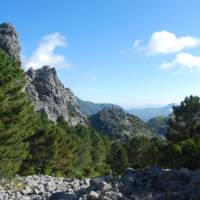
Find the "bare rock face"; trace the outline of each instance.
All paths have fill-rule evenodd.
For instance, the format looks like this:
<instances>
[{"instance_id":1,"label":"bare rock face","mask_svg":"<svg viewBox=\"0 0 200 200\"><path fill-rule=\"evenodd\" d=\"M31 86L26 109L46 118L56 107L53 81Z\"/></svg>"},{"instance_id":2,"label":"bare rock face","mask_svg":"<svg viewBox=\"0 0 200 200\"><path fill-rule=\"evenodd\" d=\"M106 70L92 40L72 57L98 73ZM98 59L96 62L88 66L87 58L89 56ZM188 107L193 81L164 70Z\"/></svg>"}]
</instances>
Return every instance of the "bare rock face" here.
<instances>
[{"instance_id":1,"label":"bare rock face","mask_svg":"<svg viewBox=\"0 0 200 200\"><path fill-rule=\"evenodd\" d=\"M74 126L78 124L84 125L84 126L88 124L87 117L81 113L79 106L77 103L76 98L72 92L69 88L65 88L58 78L57 74L55 69L48 66L44 66L41 68L36 70L30 69L27 72L27 81L26 92L30 97L35 106L35 111L45 112L50 120L56 122L59 117L63 117L64 119L69 125Z\"/></svg>"},{"instance_id":2,"label":"bare rock face","mask_svg":"<svg viewBox=\"0 0 200 200\"><path fill-rule=\"evenodd\" d=\"M14 27L9 23L4 23L0 24L0 48L6 51L10 56L10 57L16 61L20 61L20 46L18 40L18 36L16 31Z\"/></svg>"}]
</instances>

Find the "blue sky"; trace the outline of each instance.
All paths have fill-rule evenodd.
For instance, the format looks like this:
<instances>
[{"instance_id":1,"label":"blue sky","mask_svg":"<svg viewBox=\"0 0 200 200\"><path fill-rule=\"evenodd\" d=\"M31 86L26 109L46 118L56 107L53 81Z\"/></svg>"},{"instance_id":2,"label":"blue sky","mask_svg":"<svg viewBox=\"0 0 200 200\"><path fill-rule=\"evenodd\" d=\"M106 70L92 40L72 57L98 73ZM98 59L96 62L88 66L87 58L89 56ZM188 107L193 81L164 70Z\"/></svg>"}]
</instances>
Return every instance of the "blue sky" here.
<instances>
[{"instance_id":1,"label":"blue sky","mask_svg":"<svg viewBox=\"0 0 200 200\"><path fill-rule=\"evenodd\" d=\"M31 66L37 68L44 64L49 64L57 69L58 75L65 86L71 88L76 95L85 100L97 102L109 102L118 104L126 108L164 105L169 103L182 101L189 94L200 95L200 28L199 24L200 18L200 1L196 0L169 0L165 1L157 0L59 0L14 0L1 1L0 22L9 21L16 27L20 37L24 65L27 67Z\"/></svg>"}]
</instances>

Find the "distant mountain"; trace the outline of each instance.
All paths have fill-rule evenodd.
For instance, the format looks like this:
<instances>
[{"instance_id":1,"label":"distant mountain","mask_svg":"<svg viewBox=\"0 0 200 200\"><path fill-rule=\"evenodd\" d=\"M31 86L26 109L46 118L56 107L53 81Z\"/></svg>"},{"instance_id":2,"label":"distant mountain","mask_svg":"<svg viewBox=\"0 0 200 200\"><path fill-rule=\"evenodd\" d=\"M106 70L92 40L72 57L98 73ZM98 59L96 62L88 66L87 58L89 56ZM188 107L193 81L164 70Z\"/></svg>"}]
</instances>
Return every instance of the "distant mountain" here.
<instances>
[{"instance_id":1,"label":"distant mountain","mask_svg":"<svg viewBox=\"0 0 200 200\"><path fill-rule=\"evenodd\" d=\"M115 108L104 108L104 109L89 118L92 127L93 127L98 131L104 132L106 134L112 138L115 139L124 141L138 134L142 134L146 135L151 136L155 134L148 126L148 125L137 117L130 114L121 109Z\"/></svg>"},{"instance_id":2,"label":"distant mountain","mask_svg":"<svg viewBox=\"0 0 200 200\"><path fill-rule=\"evenodd\" d=\"M121 107L113 104L105 103L95 103L88 101L81 100L80 98L76 97L77 101L78 105L79 104L81 112L88 116L89 116L93 115L97 113L105 108L115 108L122 109Z\"/></svg>"},{"instance_id":3,"label":"distant mountain","mask_svg":"<svg viewBox=\"0 0 200 200\"><path fill-rule=\"evenodd\" d=\"M168 105L163 107L157 108L148 108L138 109L134 109L128 110L129 113L134 115L138 117L144 121L146 122L153 118L161 116L167 117L170 113L171 115L172 110L172 106L176 104L170 104Z\"/></svg>"}]
</instances>

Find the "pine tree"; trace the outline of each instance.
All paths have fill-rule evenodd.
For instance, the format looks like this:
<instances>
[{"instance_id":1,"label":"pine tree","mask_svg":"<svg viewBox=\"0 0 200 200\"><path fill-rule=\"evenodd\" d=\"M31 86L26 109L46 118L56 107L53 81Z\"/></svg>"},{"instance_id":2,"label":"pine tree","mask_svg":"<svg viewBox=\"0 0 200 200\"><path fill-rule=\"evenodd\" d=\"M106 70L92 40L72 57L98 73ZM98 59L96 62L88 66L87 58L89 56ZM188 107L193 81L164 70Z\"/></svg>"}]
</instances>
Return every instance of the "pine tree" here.
<instances>
[{"instance_id":1,"label":"pine tree","mask_svg":"<svg viewBox=\"0 0 200 200\"><path fill-rule=\"evenodd\" d=\"M34 128L33 124L36 119L35 115L33 113L33 108L29 101L26 97L24 92L25 78L21 68L19 62L14 62L4 51L0 49L0 176L11 176L18 172L20 166L23 160L27 157L28 153L27 151L28 143L24 142L26 138L34 133Z\"/></svg>"},{"instance_id":2,"label":"pine tree","mask_svg":"<svg viewBox=\"0 0 200 200\"><path fill-rule=\"evenodd\" d=\"M26 175L29 174L41 173L42 174L54 174L60 176L71 176L74 163L75 155L75 145L69 133L68 133L61 127L48 120L46 115L43 112L40 116L40 121L38 124L39 130L33 135L26 140L29 144L29 155L25 161L24 161L20 171L21 173Z\"/></svg>"},{"instance_id":3,"label":"pine tree","mask_svg":"<svg viewBox=\"0 0 200 200\"><path fill-rule=\"evenodd\" d=\"M111 145L110 152L108 158L108 163L111 167L112 172L114 175L118 175L122 173L128 165L128 160L127 153L124 147L119 143L114 143Z\"/></svg>"},{"instance_id":4,"label":"pine tree","mask_svg":"<svg viewBox=\"0 0 200 200\"><path fill-rule=\"evenodd\" d=\"M140 135L142 136L137 136L133 137L128 146L128 152L129 162L131 166L131 167L136 168L142 169L145 167L159 164L160 160L163 155L162 154L161 149L165 142L165 141L156 137L154 138L155 137L149 138L151 137L144 136Z\"/></svg>"},{"instance_id":5,"label":"pine tree","mask_svg":"<svg viewBox=\"0 0 200 200\"><path fill-rule=\"evenodd\" d=\"M169 120L169 130L167 134L167 138L172 141L180 141L188 138L195 137L199 137L200 135L200 98L197 96L189 96L191 97L186 97L184 101L183 100L179 106L174 106L173 109L173 113L174 117Z\"/></svg>"}]
</instances>

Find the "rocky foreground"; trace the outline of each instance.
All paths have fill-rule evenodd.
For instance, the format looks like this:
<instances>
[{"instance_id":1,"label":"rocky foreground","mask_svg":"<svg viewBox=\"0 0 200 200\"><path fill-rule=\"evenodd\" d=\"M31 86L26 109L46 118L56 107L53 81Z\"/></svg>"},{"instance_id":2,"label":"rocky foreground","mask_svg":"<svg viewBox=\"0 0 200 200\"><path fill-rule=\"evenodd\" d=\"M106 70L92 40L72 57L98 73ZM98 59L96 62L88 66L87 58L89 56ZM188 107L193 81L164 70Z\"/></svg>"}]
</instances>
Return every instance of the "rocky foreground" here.
<instances>
[{"instance_id":1,"label":"rocky foreground","mask_svg":"<svg viewBox=\"0 0 200 200\"><path fill-rule=\"evenodd\" d=\"M176 170L172 170L162 169L158 167L153 167L144 170L143 172L129 168L123 173L121 177L116 178L107 176L81 180L75 179L71 179L59 178L41 175L24 177L19 177L5 186L1 182L0 192L0 199L3 200L123 200L195 200L200 200L200 170L194 171L190 171L186 169Z\"/></svg>"}]
</instances>

